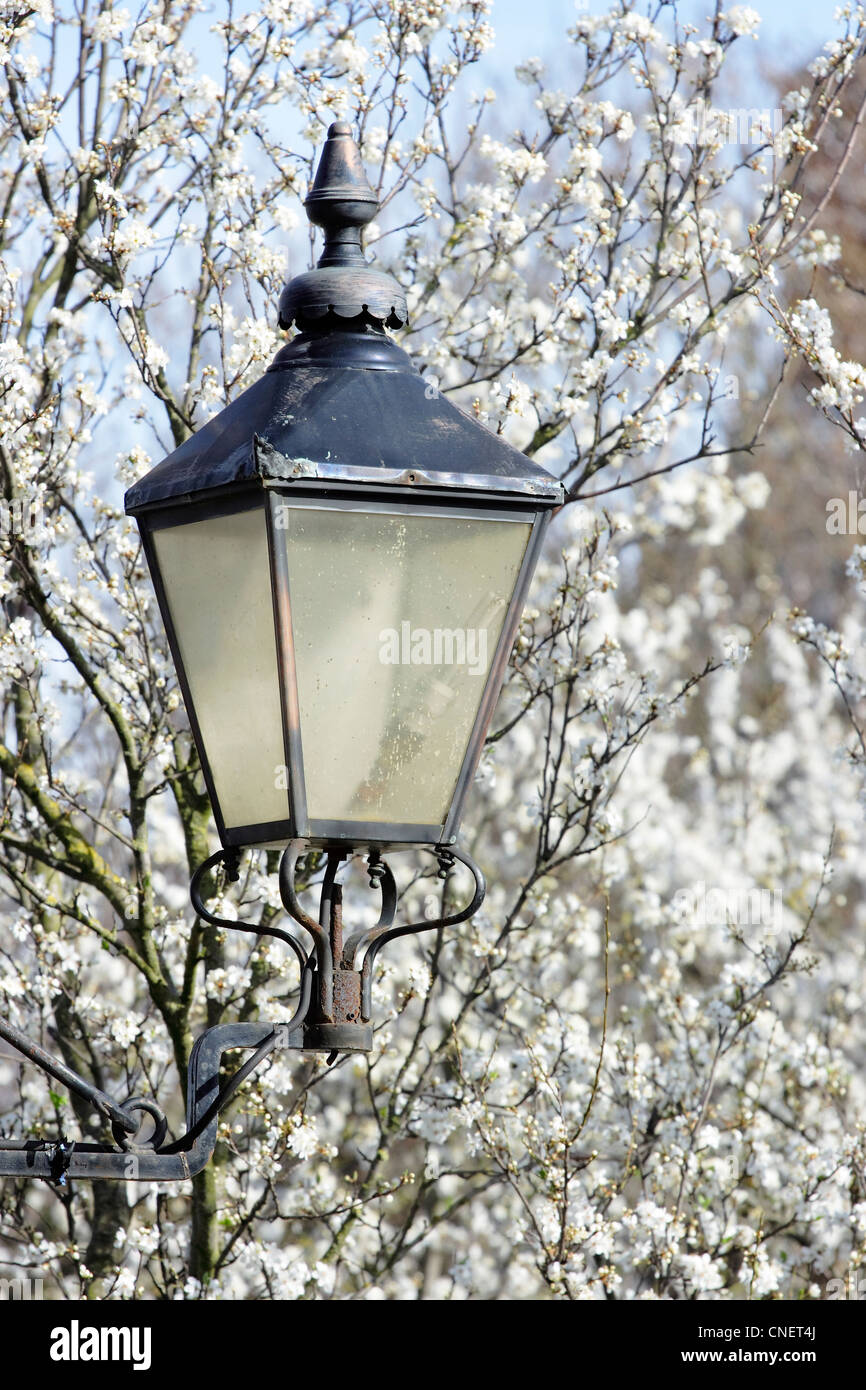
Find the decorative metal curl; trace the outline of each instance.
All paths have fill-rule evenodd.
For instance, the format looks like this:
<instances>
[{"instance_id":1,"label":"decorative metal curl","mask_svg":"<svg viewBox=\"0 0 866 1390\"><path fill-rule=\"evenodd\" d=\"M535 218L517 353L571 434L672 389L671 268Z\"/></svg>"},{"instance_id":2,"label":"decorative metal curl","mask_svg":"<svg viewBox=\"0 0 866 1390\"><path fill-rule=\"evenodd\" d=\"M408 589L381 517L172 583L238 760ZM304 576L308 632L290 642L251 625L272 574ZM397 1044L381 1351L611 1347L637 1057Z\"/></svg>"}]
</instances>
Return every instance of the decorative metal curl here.
<instances>
[{"instance_id":1,"label":"decorative metal curl","mask_svg":"<svg viewBox=\"0 0 866 1390\"><path fill-rule=\"evenodd\" d=\"M469 903L462 909L429 922L412 923L394 927L390 925L394 915L393 909L388 920L384 920L386 904L385 880L383 880L383 907L379 922L373 928L353 934L344 946L344 962L357 970L360 956L363 950L361 1001L362 1005L362 1018L367 1022L371 1017L372 969L379 951L390 941L405 936L456 925L472 916L482 904L486 893L486 883L482 871L466 852L453 848L436 847L432 852L439 858L441 872L443 858L447 855L451 865L458 860L470 870L475 882L475 890ZM392 886L394 881L389 868L388 877ZM397 901L394 893L394 907Z\"/></svg>"},{"instance_id":2,"label":"decorative metal curl","mask_svg":"<svg viewBox=\"0 0 866 1390\"><path fill-rule=\"evenodd\" d=\"M375 868L375 881L371 881L371 887L378 887L382 897L379 918L374 927L360 929L349 936L344 943L342 962L347 968L356 969L357 953L366 939L375 934L381 934L390 928L395 918L398 899L396 883L392 870L386 861L379 859L370 869L371 875ZM370 1015L364 1014L365 1022Z\"/></svg>"},{"instance_id":3,"label":"decorative metal curl","mask_svg":"<svg viewBox=\"0 0 866 1390\"><path fill-rule=\"evenodd\" d=\"M194 873L190 885L190 899L197 915L210 924L222 929L237 930L261 936L271 936L289 945L296 955L302 971L307 962L308 956L302 943L291 933L276 927L259 925L220 917L210 912L203 903L200 888L204 876L220 864L224 864L229 881L238 881L237 851L221 849L204 861Z\"/></svg>"},{"instance_id":4,"label":"decorative metal curl","mask_svg":"<svg viewBox=\"0 0 866 1390\"><path fill-rule=\"evenodd\" d=\"M308 846L302 840L294 840L289 844L282 857L279 868L279 882L281 898L286 911L313 936L317 967L320 1011L325 1019L333 1018L333 961L327 927L307 913L298 899L295 883L295 872L299 858L308 852ZM344 855L330 856L326 874L326 884L332 889L339 861ZM323 884L323 899L321 916L324 916L324 894L325 884Z\"/></svg>"},{"instance_id":5,"label":"decorative metal curl","mask_svg":"<svg viewBox=\"0 0 866 1390\"><path fill-rule=\"evenodd\" d=\"M162 1146L166 1137L168 1128L165 1114L155 1101L147 1097L134 1096L125 1102L121 1108L129 1116L139 1112L149 1114L154 1120L154 1129L150 1139L142 1143L138 1138L140 1123L133 1134L127 1134L117 1123L112 1123L112 1133L115 1140L124 1151L137 1152L157 1150Z\"/></svg>"},{"instance_id":6,"label":"decorative metal curl","mask_svg":"<svg viewBox=\"0 0 866 1390\"><path fill-rule=\"evenodd\" d=\"M378 887L382 896L380 915L375 926L354 931L344 942L340 960L334 960L328 929L335 878L345 850L330 853L322 885L320 920L316 921L300 904L295 886L295 873L298 861L308 849L304 841L297 840L288 845L280 865L280 884L282 900L287 911L314 936L319 978L319 1005L323 1019L332 1020L334 1016L334 970L357 971L361 974L361 1017L366 1024L371 1018L372 968L379 950L388 942L402 936L456 925L472 916L483 901L487 889L483 873L467 853L452 846L437 846L431 850L439 862L438 877L445 878L458 860L473 874L475 889L472 898L462 909L430 921L393 926L398 898L395 878L389 865L376 850L368 856L367 869L372 887Z\"/></svg>"}]
</instances>

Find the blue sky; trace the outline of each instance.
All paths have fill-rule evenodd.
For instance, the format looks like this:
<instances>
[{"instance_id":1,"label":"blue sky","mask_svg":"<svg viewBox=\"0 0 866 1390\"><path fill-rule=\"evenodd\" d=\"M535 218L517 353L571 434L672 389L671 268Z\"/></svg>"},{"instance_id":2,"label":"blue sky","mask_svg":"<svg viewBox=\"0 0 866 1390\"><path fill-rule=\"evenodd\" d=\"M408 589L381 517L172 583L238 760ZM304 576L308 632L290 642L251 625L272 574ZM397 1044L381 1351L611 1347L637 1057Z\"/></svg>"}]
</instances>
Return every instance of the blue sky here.
<instances>
[{"instance_id":1,"label":"blue sky","mask_svg":"<svg viewBox=\"0 0 866 1390\"><path fill-rule=\"evenodd\" d=\"M614 0L503 0L493 0L491 20L497 38L494 46L466 76L466 91L486 88L508 93L508 100L493 108L487 118L487 128L499 137L530 118L533 98L525 88L515 88L512 76L515 65L532 56L544 60L549 87L572 91L574 78L574 48L562 39L580 13L608 13ZM763 20L756 40L743 37L735 45L726 62L722 82L716 91L716 99L727 99L734 105L765 107L775 104L775 93L800 84L803 67L843 30L833 17L839 0L725 0L725 8L744 2L759 13ZM677 0L679 18L699 25L705 33L715 0ZM638 13L655 12L657 0L637 0Z\"/></svg>"},{"instance_id":2,"label":"blue sky","mask_svg":"<svg viewBox=\"0 0 866 1390\"><path fill-rule=\"evenodd\" d=\"M785 50L773 55L781 62L787 56L792 59L808 57L828 40L834 37L839 30L833 19L836 5L833 0L749 0L751 7L764 17L760 32L762 46L766 45L768 39L785 44ZM714 9L710 0L692 0L681 12L691 11L698 18Z\"/></svg>"},{"instance_id":3,"label":"blue sky","mask_svg":"<svg viewBox=\"0 0 866 1390\"><path fill-rule=\"evenodd\" d=\"M832 17L836 6L835 0L747 0L763 18L759 43L751 46L768 58L791 63L806 61L839 31ZM497 34L497 47L500 58L545 56L545 43L572 23L577 13L576 0L537 0L534 6L524 0L494 0L492 21ZM712 0L681 0L680 11L682 16L699 22L714 9ZM589 12L604 13L609 7L608 0L586 0Z\"/></svg>"}]
</instances>

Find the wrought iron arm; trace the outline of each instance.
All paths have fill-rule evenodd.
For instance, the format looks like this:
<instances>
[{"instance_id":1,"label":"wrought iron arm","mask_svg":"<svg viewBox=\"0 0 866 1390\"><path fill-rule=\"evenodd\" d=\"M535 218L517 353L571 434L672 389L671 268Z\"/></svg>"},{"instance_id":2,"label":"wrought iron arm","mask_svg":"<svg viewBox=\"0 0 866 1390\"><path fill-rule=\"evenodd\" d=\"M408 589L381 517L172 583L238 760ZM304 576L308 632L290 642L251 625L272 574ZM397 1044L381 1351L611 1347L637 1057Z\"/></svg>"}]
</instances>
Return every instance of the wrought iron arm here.
<instances>
[{"instance_id":1,"label":"wrought iron arm","mask_svg":"<svg viewBox=\"0 0 866 1390\"><path fill-rule=\"evenodd\" d=\"M433 920L394 926L398 894L392 870L375 850L368 859L370 884L380 889L382 901L377 925L354 933L342 942L342 891L336 877L346 851L330 850L322 883L318 922L301 906L295 885L296 864L308 846L293 840L282 857L279 873L281 899L287 912L313 937L311 956L293 935L276 927L260 927L215 916L200 899L203 875L224 862L229 879L237 880L237 852L222 850L205 861L193 876L189 893L197 915L214 926L271 936L288 944L301 962L301 992L297 1010L287 1024L225 1023L210 1029L196 1041L189 1059L185 1134L166 1145L167 1123L161 1108L149 1097L133 1097L120 1105L2 1019L0 1035L49 1074L92 1103L111 1124L117 1147L87 1142L0 1139L0 1175L35 1176L65 1184L68 1177L169 1181L192 1178L205 1167L215 1147L219 1115L246 1079L275 1048L327 1051L332 1061L340 1052L367 1051L372 1047L371 1002L372 969L381 946L399 937L455 925L472 916L486 894L483 874L466 852L438 845L439 876L444 879L457 860L470 870L476 883L472 898L462 909ZM230 1049L252 1049L253 1054L220 1090L219 1079L222 1054ZM155 1122L147 1140L140 1138L142 1113Z\"/></svg>"},{"instance_id":2,"label":"wrought iron arm","mask_svg":"<svg viewBox=\"0 0 866 1390\"><path fill-rule=\"evenodd\" d=\"M24 1055L73 1092L88 1100L103 1117L119 1127L124 1133L135 1133L140 1124L114 1102L111 1097L49 1053L9 1022L0 1018L0 1036Z\"/></svg>"},{"instance_id":3,"label":"wrought iron arm","mask_svg":"<svg viewBox=\"0 0 866 1390\"><path fill-rule=\"evenodd\" d=\"M300 1000L296 1011L290 1022L272 1027L260 1041L252 1057L237 1070L208 1105L208 1097L219 1074L219 1061L213 1066L209 1056L216 1048L218 1059L227 1047L256 1045L249 1034L245 1043L223 1042L233 1030L254 1029L261 1033L262 1025L223 1025L209 1030L197 1040L190 1057L187 1098L187 1132L178 1140L159 1149L160 1156L181 1153L200 1146L206 1151L202 1166L206 1163L215 1145L217 1119L242 1084L273 1050L299 1044L290 1042L291 1035L300 1029L309 1011L314 973L313 965L309 962L302 971Z\"/></svg>"},{"instance_id":4,"label":"wrought iron arm","mask_svg":"<svg viewBox=\"0 0 866 1390\"><path fill-rule=\"evenodd\" d=\"M163 1145L167 1125L160 1109L151 1099L133 1098L119 1110L118 1128L113 1131L121 1149L112 1149L100 1144L41 1140L0 1140L0 1175L39 1177L65 1184L68 1178L162 1181L191 1179L207 1165L215 1146L219 1115L257 1065L276 1048L299 1048L303 1042L302 1025L310 1006L314 970L307 964L302 975L300 1002L294 1016L285 1024L240 1023L219 1025L202 1034L193 1047L188 1068L186 1133L173 1143ZM118 1131L130 1127L130 1110L148 1112L157 1121L150 1140L139 1143ZM254 1048L254 1054L219 1090L219 1075L222 1056L227 1050ZM136 1132L140 1125L133 1119L131 1125Z\"/></svg>"}]
</instances>

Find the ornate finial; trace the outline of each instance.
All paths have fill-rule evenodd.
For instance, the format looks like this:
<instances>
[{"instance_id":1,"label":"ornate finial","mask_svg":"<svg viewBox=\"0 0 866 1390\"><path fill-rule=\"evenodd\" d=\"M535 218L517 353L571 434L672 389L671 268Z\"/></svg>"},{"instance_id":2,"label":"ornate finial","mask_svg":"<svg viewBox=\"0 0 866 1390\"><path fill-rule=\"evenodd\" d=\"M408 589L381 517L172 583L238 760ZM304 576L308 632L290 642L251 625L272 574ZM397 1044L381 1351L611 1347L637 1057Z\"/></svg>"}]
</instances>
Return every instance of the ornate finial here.
<instances>
[{"instance_id":1,"label":"ornate finial","mask_svg":"<svg viewBox=\"0 0 866 1390\"><path fill-rule=\"evenodd\" d=\"M347 122L339 121L330 125L312 188L304 203L310 221L324 230L326 243L316 269L293 278L284 288L279 305L279 323L285 329L295 322L300 329L344 326L349 318L374 327L401 327L408 318L405 294L389 274L370 268L363 255L361 231L375 216L379 203L366 178L359 149Z\"/></svg>"}]
</instances>

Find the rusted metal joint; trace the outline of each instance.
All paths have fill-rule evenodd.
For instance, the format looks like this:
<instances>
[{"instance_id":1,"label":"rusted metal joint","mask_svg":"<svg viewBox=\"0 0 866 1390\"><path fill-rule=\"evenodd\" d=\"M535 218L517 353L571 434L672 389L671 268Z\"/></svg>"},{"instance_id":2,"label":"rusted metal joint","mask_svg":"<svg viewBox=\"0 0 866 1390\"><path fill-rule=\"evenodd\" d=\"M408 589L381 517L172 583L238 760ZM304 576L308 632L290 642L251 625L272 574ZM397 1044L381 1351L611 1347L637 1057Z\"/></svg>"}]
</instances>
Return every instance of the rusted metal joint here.
<instances>
[{"instance_id":1,"label":"rusted metal joint","mask_svg":"<svg viewBox=\"0 0 866 1390\"><path fill-rule=\"evenodd\" d=\"M362 1000L361 975L356 969L343 967L342 887L334 880L343 854L329 855L322 887L320 926L326 932L331 964L330 1017L321 1008L312 1010L304 1025L304 1047L310 1050L333 1052L367 1052L374 1045L372 1024L362 1022Z\"/></svg>"}]
</instances>

